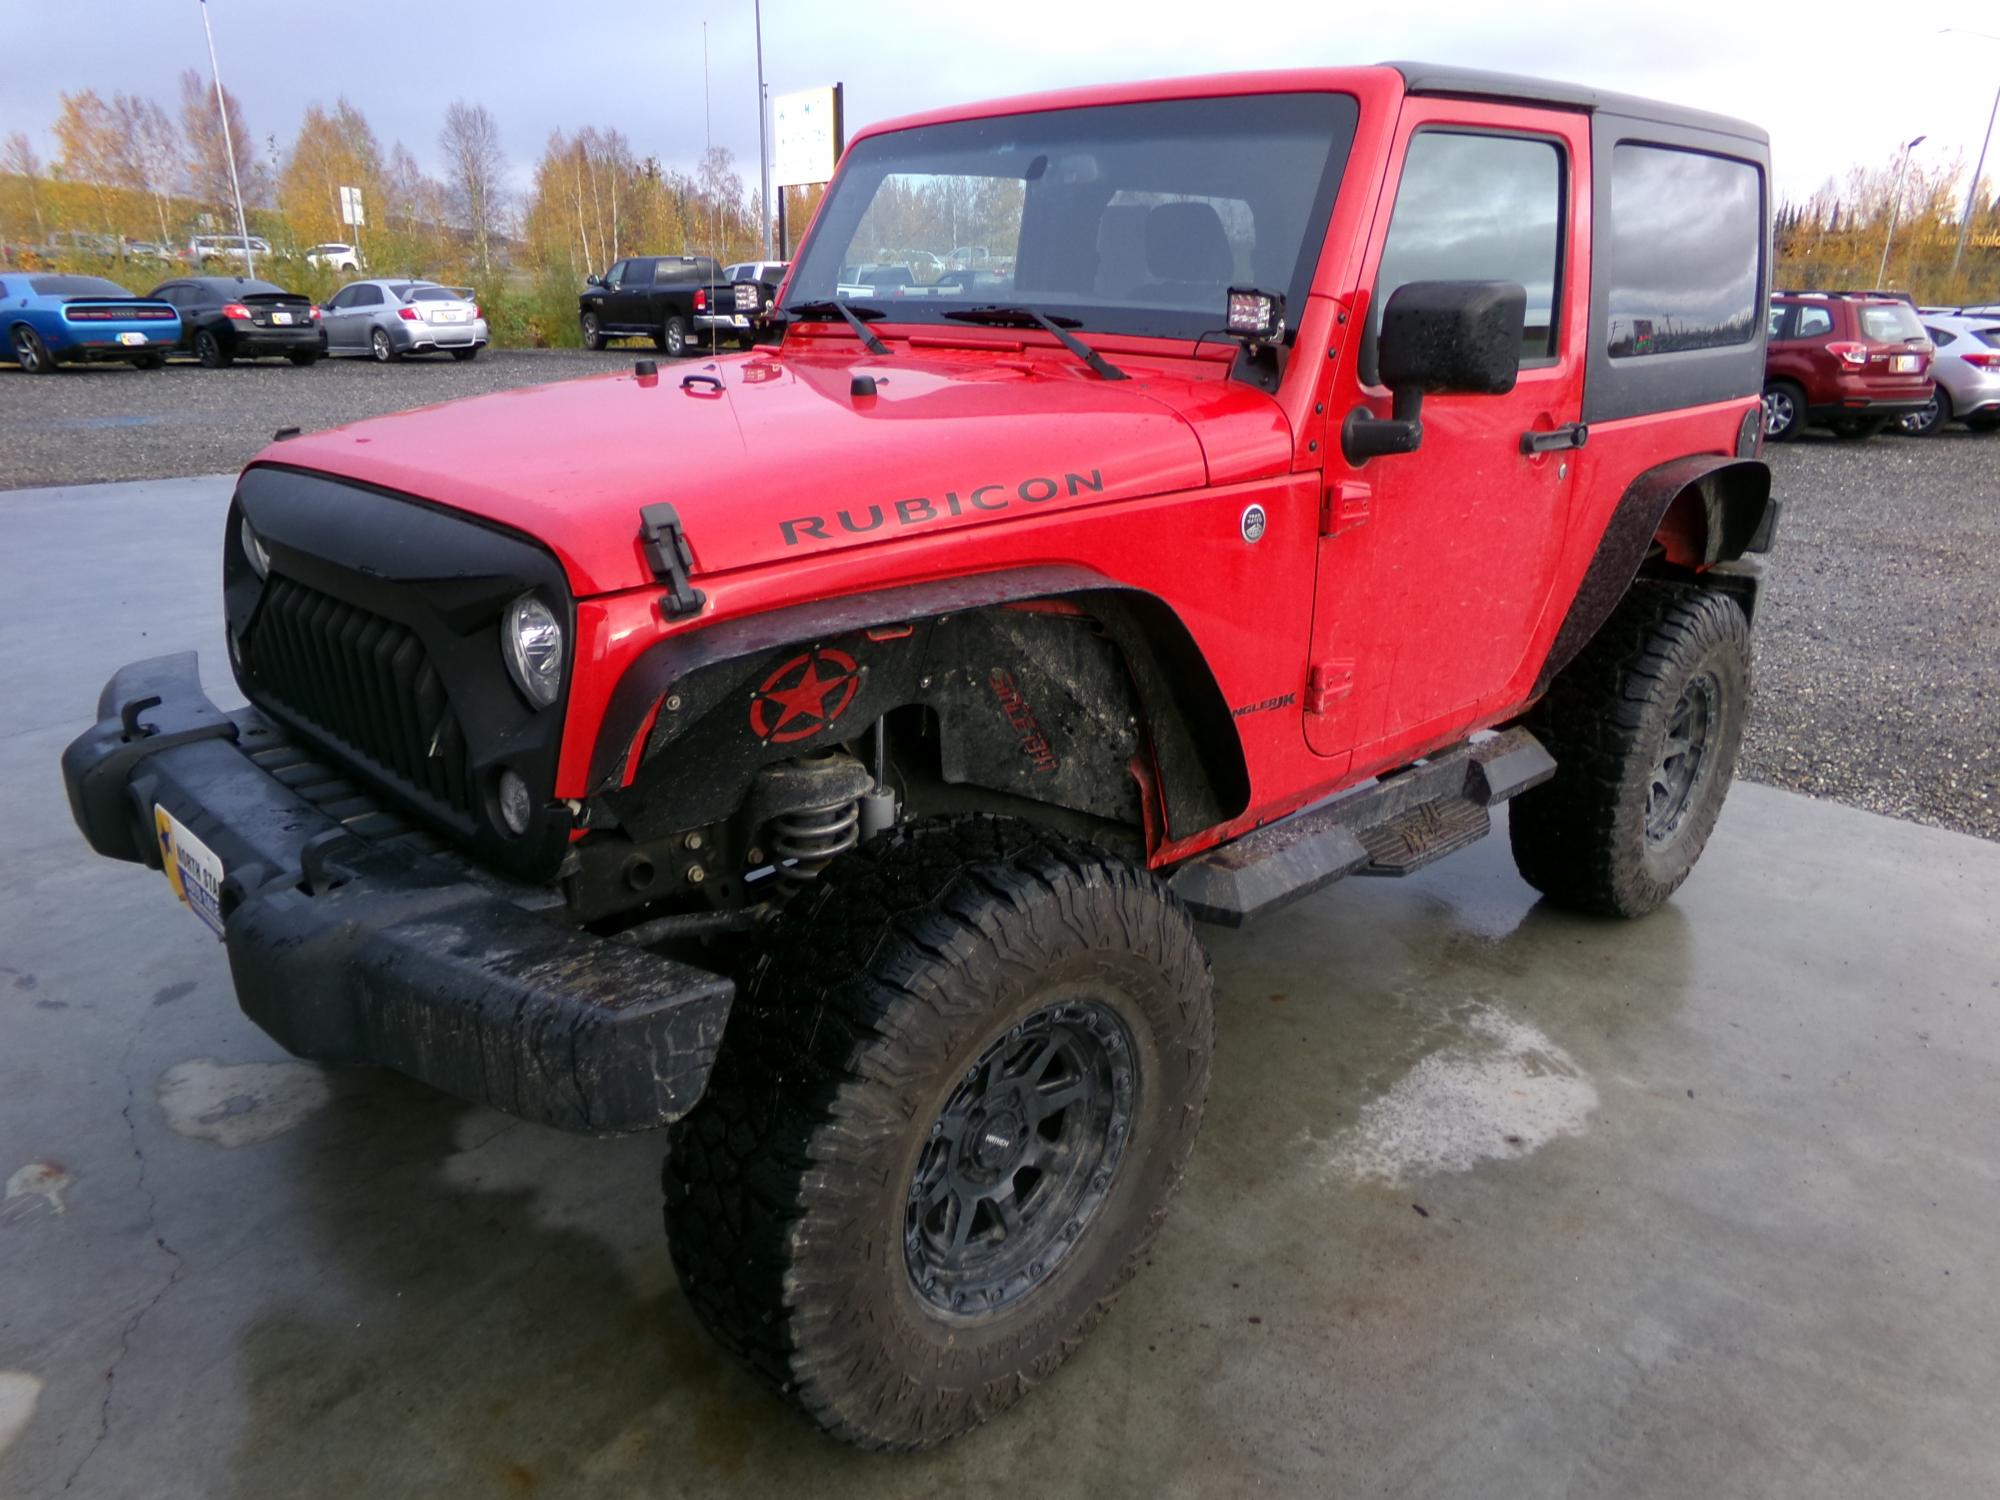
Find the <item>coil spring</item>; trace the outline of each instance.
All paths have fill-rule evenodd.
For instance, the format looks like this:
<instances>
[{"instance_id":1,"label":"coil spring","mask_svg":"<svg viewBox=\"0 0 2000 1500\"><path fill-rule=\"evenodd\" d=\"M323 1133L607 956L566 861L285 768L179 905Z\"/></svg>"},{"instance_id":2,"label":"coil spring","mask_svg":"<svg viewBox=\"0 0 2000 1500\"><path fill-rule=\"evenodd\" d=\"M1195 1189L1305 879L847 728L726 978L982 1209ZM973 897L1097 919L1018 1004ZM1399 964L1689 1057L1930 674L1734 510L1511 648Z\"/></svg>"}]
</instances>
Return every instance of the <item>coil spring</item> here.
<instances>
[{"instance_id":1,"label":"coil spring","mask_svg":"<svg viewBox=\"0 0 2000 1500\"><path fill-rule=\"evenodd\" d=\"M860 814L859 798L816 809L799 809L771 819L771 843L783 894L788 896L814 879L834 858L859 844Z\"/></svg>"}]
</instances>

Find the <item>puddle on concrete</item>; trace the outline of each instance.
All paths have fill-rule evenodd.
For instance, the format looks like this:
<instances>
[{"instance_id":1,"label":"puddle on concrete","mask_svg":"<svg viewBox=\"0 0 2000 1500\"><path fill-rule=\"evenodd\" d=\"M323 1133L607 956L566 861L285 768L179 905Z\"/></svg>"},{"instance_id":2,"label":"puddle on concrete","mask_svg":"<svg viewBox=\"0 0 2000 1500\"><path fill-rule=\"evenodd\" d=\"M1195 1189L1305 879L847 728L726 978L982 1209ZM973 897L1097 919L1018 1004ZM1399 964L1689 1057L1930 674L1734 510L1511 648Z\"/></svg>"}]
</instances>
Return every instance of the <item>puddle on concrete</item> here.
<instances>
[{"instance_id":1,"label":"puddle on concrete","mask_svg":"<svg viewBox=\"0 0 2000 1500\"><path fill-rule=\"evenodd\" d=\"M1468 1171L1486 1160L1527 1155L1560 1137L1580 1133L1599 1102L1595 1086L1570 1057L1537 1028L1479 1004L1462 1020L1463 1035L1424 1057L1383 1095L1364 1106L1354 1126L1323 1144L1326 1168L1357 1180L1397 1183L1437 1174Z\"/></svg>"},{"instance_id":2,"label":"puddle on concrete","mask_svg":"<svg viewBox=\"0 0 2000 1500\"><path fill-rule=\"evenodd\" d=\"M0 1218L11 1221L47 1205L57 1216L66 1213L64 1195L75 1179L73 1175L56 1162L36 1161L19 1168L8 1178L0 1205Z\"/></svg>"},{"instance_id":3,"label":"puddle on concrete","mask_svg":"<svg viewBox=\"0 0 2000 1500\"><path fill-rule=\"evenodd\" d=\"M160 1076L157 1086L158 1103L170 1128L187 1137L230 1148L260 1143L292 1130L328 1103L332 1095L322 1069L300 1060L261 1064L224 1065L207 1058L178 1063Z\"/></svg>"},{"instance_id":4,"label":"puddle on concrete","mask_svg":"<svg viewBox=\"0 0 2000 1500\"><path fill-rule=\"evenodd\" d=\"M21 1371L0 1371L0 1453L4 1453L28 1423L34 1412L43 1383L38 1377Z\"/></svg>"}]
</instances>

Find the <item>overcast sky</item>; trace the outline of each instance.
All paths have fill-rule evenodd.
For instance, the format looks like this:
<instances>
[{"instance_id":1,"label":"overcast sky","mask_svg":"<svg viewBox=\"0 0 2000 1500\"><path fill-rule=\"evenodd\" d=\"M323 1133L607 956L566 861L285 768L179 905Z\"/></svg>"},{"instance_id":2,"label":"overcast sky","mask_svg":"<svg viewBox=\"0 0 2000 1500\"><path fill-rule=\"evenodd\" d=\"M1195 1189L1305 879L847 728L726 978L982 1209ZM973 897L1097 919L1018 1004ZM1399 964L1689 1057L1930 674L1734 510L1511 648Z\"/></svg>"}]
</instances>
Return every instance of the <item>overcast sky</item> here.
<instances>
[{"instance_id":1,"label":"overcast sky","mask_svg":"<svg viewBox=\"0 0 2000 1500\"><path fill-rule=\"evenodd\" d=\"M1972 163L2000 75L2000 41L1935 31L1960 16L2000 39L2000 6L1916 7L1907 26L1877 5L1825 0L1807 10L1749 0L1677 0L1671 4L1569 0L1344 4L1334 0L1276 0L1233 6L1166 0L877 0L862 4L764 0L765 75L772 92L844 81L849 127L918 109L1073 84L1242 69L1420 59L1544 75L1747 116L1771 132L1779 193L1802 197L1855 163L1882 164L1912 135L1928 135L1918 159ZM433 168L442 109L454 95L485 103L499 119L515 182L523 185L551 130L592 125L621 128L641 154L692 166L711 130L755 182L757 119L751 0L609 0L568 6L547 0L209 0L224 80L240 97L260 144L274 133L284 147L308 102L346 95L365 112L385 146L399 139ZM0 133L24 128L52 155L47 129L64 89L139 92L173 104L181 68L208 68L197 0L7 0L0 8ZM711 98L705 124L702 25L706 22Z\"/></svg>"}]
</instances>

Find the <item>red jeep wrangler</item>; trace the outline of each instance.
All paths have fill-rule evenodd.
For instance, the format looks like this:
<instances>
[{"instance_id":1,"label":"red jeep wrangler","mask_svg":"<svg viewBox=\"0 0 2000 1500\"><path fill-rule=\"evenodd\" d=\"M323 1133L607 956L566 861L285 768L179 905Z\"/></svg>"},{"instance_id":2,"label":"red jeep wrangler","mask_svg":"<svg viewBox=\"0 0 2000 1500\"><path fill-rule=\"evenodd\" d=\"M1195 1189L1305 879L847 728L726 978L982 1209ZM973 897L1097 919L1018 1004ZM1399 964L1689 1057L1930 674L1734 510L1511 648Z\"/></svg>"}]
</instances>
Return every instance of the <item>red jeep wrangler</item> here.
<instances>
[{"instance_id":1,"label":"red jeep wrangler","mask_svg":"<svg viewBox=\"0 0 2000 1500\"><path fill-rule=\"evenodd\" d=\"M300 1057L382 1065L533 1121L598 1134L670 1125L664 1180L669 1245L690 1302L719 1339L827 1430L873 1448L914 1448L965 1431L1061 1364L1144 1258L1193 1145L1210 1071L1213 996L1196 920L1241 924L1348 874L1402 875L1483 835L1503 799L1521 872L1553 902L1628 917L1657 907L1690 872L1730 783L1748 696L1748 628L1775 512L1760 454L1768 195L1765 135L1730 119L1547 83L1414 64L1184 80L1053 94L890 122L854 141L793 266L765 343L672 378L654 367L393 416L274 444L242 473L222 543L228 653L249 708L211 705L187 653L121 669L63 763L76 819L98 852L158 866L224 942L242 1008ZM1013 267L918 297L840 293L842 269L889 243L946 254L976 241Z\"/></svg>"}]
</instances>

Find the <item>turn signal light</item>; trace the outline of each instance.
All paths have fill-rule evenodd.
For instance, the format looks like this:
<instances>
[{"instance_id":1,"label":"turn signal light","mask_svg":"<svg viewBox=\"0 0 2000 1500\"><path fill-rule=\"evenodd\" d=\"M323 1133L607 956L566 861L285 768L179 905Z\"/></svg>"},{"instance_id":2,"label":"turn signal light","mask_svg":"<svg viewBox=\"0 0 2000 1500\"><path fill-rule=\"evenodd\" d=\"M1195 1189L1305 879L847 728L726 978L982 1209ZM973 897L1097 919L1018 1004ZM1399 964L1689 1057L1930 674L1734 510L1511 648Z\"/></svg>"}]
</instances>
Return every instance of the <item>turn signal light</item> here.
<instances>
[{"instance_id":1,"label":"turn signal light","mask_svg":"<svg viewBox=\"0 0 2000 1500\"><path fill-rule=\"evenodd\" d=\"M252 316L250 311L246 305L232 302L223 306L221 312L224 317L229 319L250 320Z\"/></svg>"},{"instance_id":2,"label":"turn signal light","mask_svg":"<svg viewBox=\"0 0 2000 1500\"><path fill-rule=\"evenodd\" d=\"M418 310L412 307L405 306L398 309L398 316L403 319L412 322L421 320L421 315Z\"/></svg>"},{"instance_id":3,"label":"turn signal light","mask_svg":"<svg viewBox=\"0 0 2000 1500\"><path fill-rule=\"evenodd\" d=\"M2000 369L2000 352L1971 352L1958 356L1964 363L1982 369Z\"/></svg>"},{"instance_id":4,"label":"turn signal light","mask_svg":"<svg viewBox=\"0 0 2000 1500\"><path fill-rule=\"evenodd\" d=\"M322 317L322 310L319 306L315 305L309 308L309 316L312 321L320 321Z\"/></svg>"}]
</instances>

